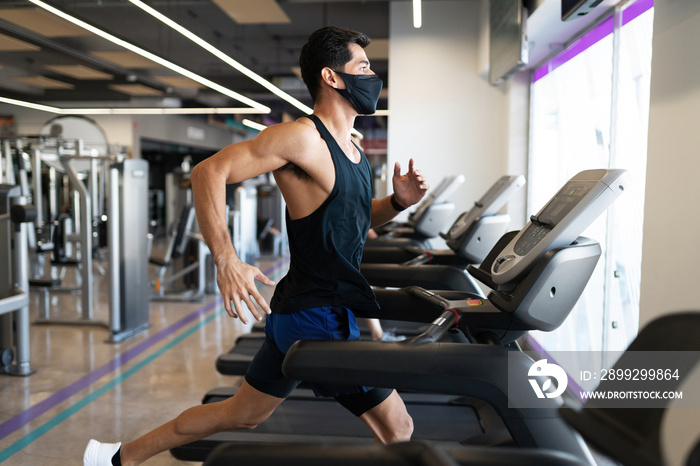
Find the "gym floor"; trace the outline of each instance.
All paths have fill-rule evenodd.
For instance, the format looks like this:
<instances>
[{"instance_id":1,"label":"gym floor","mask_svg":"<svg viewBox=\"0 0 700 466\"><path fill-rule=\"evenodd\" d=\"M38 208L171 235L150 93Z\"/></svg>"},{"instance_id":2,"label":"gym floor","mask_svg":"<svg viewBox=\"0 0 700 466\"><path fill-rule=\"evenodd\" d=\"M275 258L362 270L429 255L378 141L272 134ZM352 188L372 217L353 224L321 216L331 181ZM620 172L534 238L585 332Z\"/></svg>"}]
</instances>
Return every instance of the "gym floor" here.
<instances>
[{"instance_id":1,"label":"gym floor","mask_svg":"<svg viewBox=\"0 0 700 466\"><path fill-rule=\"evenodd\" d=\"M31 325L31 366L36 372L29 377L0 376L0 462L9 465L47 465L62 466L82 464L83 452L90 437L106 442L129 441L174 417L187 408L200 403L204 394L212 388L236 384L238 377L219 375L214 366L218 355L230 349L238 335L250 331L251 323L246 326L227 316L219 295L207 295L203 302L150 302L150 328L121 343L106 343L110 333L102 326L70 325ZM80 317L80 294L51 293L50 309L52 318L76 319ZM94 316L98 320L107 321L108 309L107 277L96 272ZM258 267L276 281L286 272L286 260L262 260ZM148 461L148 465L202 464L177 461L167 451ZM30 305L32 321L38 316L42 296L32 291ZM259 287L268 301L272 294L272 287ZM64 284L70 286L74 271L68 270Z\"/></svg>"}]
</instances>

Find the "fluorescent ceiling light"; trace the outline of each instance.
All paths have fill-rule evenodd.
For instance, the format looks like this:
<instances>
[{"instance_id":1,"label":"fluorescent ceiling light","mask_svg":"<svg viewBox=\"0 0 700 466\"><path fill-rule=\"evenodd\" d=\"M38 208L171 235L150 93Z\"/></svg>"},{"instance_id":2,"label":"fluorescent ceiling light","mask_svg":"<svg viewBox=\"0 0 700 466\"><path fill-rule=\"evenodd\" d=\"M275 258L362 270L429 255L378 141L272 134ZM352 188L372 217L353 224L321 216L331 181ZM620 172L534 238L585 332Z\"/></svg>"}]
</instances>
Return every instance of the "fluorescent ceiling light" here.
<instances>
[{"instance_id":1,"label":"fluorescent ceiling light","mask_svg":"<svg viewBox=\"0 0 700 466\"><path fill-rule=\"evenodd\" d=\"M173 63L130 43L116 37L100 29L78 19L39 0L28 0L38 6L113 43L129 50L206 86L256 109L262 110L266 113L270 113L270 108L244 96L185 69Z\"/></svg>"},{"instance_id":2,"label":"fluorescent ceiling light","mask_svg":"<svg viewBox=\"0 0 700 466\"><path fill-rule=\"evenodd\" d=\"M135 53L128 50L113 50L103 51L93 50L88 52L91 55L120 66L124 68L133 69L161 69L160 65Z\"/></svg>"},{"instance_id":3,"label":"fluorescent ceiling light","mask_svg":"<svg viewBox=\"0 0 700 466\"><path fill-rule=\"evenodd\" d=\"M191 108L128 108L116 107L114 108L85 108L81 109L73 108L67 108L61 109L61 113L68 114L115 115L184 115L207 114L265 114L269 112L261 110L251 110L250 108L230 107Z\"/></svg>"},{"instance_id":4,"label":"fluorescent ceiling light","mask_svg":"<svg viewBox=\"0 0 700 466\"><path fill-rule=\"evenodd\" d=\"M261 131L266 128L267 128L267 126L259 123L257 123L247 119L244 119L240 122L244 125L256 130ZM362 133L361 133L354 128L353 127L351 131L354 135L355 134L361 138L363 138L363 137Z\"/></svg>"},{"instance_id":5,"label":"fluorescent ceiling light","mask_svg":"<svg viewBox=\"0 0 700 466\"><path fill-rule=\"evenodd\" d=\"M422 11L421 0L413 0L413 22L414 28L420 28L422 25Z\"/></svg>"},{"instance_id":6,"label":"fluorescent ceiling light","mask_svg":"<svg viewBox=\"0 0 700 466\"><path fill-rule=\"evenodd\" d=\"M0 96L0 102L52 113L73 115L77 114L86 115L135 115L140 114L163 115L184 115L207 114L266 114L270 112L260 109L253 109L246 107L220 107L198 108L131 108L125 107L103 108L62 108L49 106L3 97Z\"/></svg>"},{"instance_id":7,"label":"fluorescent ceiling light","mask_svg":"<svg viewBox=\"0 0 700 466\"><path fill-rule=\"evenodd\" d=\"M267 126L259 123L254 122L248 119L244 119L240 122L244 125L256 130L261 131L266 128L267 128Z\"/></svg>"},{"instance_id":8,"label":"fluorescent ceiling light","mask_svg":"<svg viewBox=\"0 0 700 466\"><path fill-rule=\"evenodd\" d=\"M20 106L47 112L56 113L61 113L61 109L56 107L47 106L8 98L0 97L0 102L6 103L12 105Z\"/></svg>"},{"instance_id":9,"label":"fluorescent ceiling light","mask_svg":"<svg viewBox=\"0 0 700 466\"><path fill-rule=\"evenodd\" d=\"M313 113L312 109L274 85L212 45L177 23L144 3L140 0L128 0L133 4L175 30L198 45L211 53L235 69L264 87L271 92L289 103L298 109L308 114Z\"/></svg>"}]
</instances>

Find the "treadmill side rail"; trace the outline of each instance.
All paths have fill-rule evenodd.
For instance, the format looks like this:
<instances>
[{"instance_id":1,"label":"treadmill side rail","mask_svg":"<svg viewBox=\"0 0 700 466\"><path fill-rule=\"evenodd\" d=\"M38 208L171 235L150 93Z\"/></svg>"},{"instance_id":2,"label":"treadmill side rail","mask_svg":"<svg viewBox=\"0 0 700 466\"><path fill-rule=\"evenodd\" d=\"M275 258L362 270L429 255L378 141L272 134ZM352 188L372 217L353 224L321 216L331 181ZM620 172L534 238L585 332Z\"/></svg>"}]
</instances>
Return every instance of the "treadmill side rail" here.
<instances>
[{"instance_id":1,"label":"treadmill side rail","mask_svg":"<svg viewBox=\"0 0 700 466\"><path fill-rule=\"evenodd\" d=\"M590 454L578 435L558 415L559 399L537 399L529 383L528 372L534 362L522 352L511 351L502 346L447 343L431 343L415 346L401 342L370 342L350 341L336 342L314 341L298 341L290 348L283 365L283 371L287 377L309 382L360 385L470 396L488 402L503 419L515 442L522 447L550 448L566 452L587 460ZM535 408L520 407L509 394L509 390L521 393L530 392Z\"/></svg>"}]
</instances>

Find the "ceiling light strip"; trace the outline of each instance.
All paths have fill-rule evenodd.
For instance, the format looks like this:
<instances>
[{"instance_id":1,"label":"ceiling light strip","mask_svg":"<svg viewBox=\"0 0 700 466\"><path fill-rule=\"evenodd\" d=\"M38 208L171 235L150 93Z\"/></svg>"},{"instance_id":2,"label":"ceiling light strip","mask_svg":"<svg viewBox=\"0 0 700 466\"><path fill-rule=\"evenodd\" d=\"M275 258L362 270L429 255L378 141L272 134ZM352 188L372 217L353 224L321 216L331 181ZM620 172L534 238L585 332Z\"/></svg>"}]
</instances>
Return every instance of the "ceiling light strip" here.
<instances>
[{"instance_id":1,"label":"ceiling light strip","mask_svg":"<svg viewBox=\"0 0 700 466\"><path fill-rule=\"evenodd\" d=\"M246 107L218 107L196 108L164 108L160 107L148 108L132 108L124 107L102 108L61 108L8 98L0 96L0 103L4 103L57 114L106 115L135 115L139 114L150 115L190 115L213 114L266 114L270 112L259 109L253 109Z\"/></svg>"},{"instance_id":2,"label":"ceiling light strip","mask_svg":"<svg viewBox=\"0 0 700 466\"><path fill-rule=\"evenodd\" d=\"M226 88L205 78L187 70L173 63L130 43L116 37L102 30L80 20L39 0L28 0L33 4L93 33L115 44L125 48L144 57L210 88L250 106L259 110L264 110L266 114L270 112L270 108L263 105L236 92Z\"/></svg>"},{"instance_id":3,"label":"ceiling light strip","mask_svg":"<svg viewBox=\"0 0 700 466\"><path fill-rule=\"evenodd\" d=\"M130 108L117 107L113 108L66 108L60 109L63 114L102 115L190 115L213 114L265 114L270 113L263 110L256 109L235 107L209 108Z\"/></svg>"},{"instance_id":4,"label":"ceiling light strip","mask_svg":"<svg viewBox=\"0 0 700 466\"><path fill-rule=\"evenodd\" d=\"M266 125L251 121L251 120L247 119L244 119L240 122L244 125L256 130L261 131L267 127ZM351 133L355 134L361 138L363 138L363 137L362 133L361 133L354 128L352 128Z\"/></svg>"},{"instance_id":5,"label":"ceiling light strip","mask_svg":"<svg viewBox=\"0 0 700 466\"><path fill-rule=\"evenodd\" d=\"M262 131L263 129L267 128L267 126L256 122L254 122L248 119L243 119L241 122L242 124L258 131Z\"/></svg>"},{"instance_id":6,"label":"ceiling light strip","mask_svg":"<svg viewBox=\"0 0 700 466\"><path fill-rule=\"evenodd\" d=\"M264 87L274 94L286 101L298 109L308 114L313 113L312 109L295 98L280 89L254 72L190 31L144 3L140 0L128 0L133 4L175 30L198 45L211 53L235 69Z\"/></svg>"},{"instance_id":7,"label":"ceiling light strip","mask_svg":"<svg viewBox=\"0 0 700 466\"><path fill-rule=\"evenodd\" d=\"M0 95L0 102L4 103L33 109L58 114L62 113L62 108L54 107L13 99L2 97Z\"/></svg>"},{"instance_id":8,"label":"ceiling light strip","mask_svg":"<svg viewBox=\"0 0 700 466\"><path fill-rule=\"evenodd\" d=\"M414 28L421 28L422 24L422 7L421 0L413 0L413 24Z\"/></svg>"}]
</instances>

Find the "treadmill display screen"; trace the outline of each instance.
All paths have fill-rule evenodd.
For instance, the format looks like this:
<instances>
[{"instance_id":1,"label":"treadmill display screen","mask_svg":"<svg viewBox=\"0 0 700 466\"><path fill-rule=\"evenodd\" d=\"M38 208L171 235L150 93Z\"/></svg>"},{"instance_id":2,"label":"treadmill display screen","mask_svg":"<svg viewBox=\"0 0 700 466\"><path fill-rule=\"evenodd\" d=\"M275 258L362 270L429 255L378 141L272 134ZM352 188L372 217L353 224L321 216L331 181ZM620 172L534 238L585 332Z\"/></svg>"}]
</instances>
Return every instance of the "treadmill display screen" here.
<instances>
[{"instance_id":1,"label":"treadmill display screen","mask_svg":"<svg viewBox=\"0 0 700 466\"><path fill-rule=\"evenodd\" d=\"M539 215L533 219L516 243L514 247L514 252L520 256L524 256L530 251L554 228L559 224L562 220L585 196L596 183L588 181L570 181L563 187L545 207Z\"/></svg>"},{"instance_id":2,"label":"treadmill display screen","mask_svg":"<svg viewBox=\"0 0 700 466\"><path fill-rule=\"evenodd\" d=\"M542 224L545 224L553 228L565 217L592 188L595 183L584 181L570 181L560 190L537 217L537 221Z\"/></svg>"},{"instance_id":3,"label":"treadmill display screen","mask_svg":"<svg viewBox=\"0 0 700 466\"><path fill-rule=\"evenodd\" d=\"M524 256L542 240L551 230L547 225L540 225L532 222L523 233L514 246L514 252L520 256Z\"/></svg>"}]
</instances>

